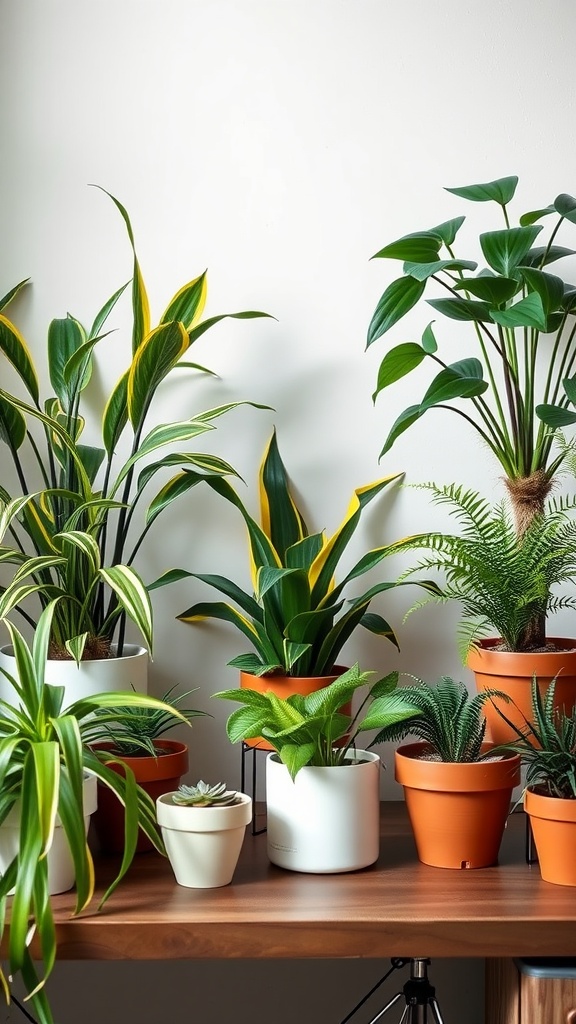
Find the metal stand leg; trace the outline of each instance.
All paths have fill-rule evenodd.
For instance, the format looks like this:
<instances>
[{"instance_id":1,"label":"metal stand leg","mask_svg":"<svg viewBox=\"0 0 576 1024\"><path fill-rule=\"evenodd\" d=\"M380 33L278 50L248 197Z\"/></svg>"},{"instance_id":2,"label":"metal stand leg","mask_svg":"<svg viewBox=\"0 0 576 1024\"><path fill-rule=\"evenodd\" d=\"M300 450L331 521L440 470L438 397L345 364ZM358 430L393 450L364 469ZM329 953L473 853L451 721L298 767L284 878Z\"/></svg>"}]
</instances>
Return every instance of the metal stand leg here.
<instances>
[{"instance_id":1,"label":"metal stand leg","mask_svg":"<svg viewBox=\"0 0 576 1024\"><path fill-rule=\"evenodd\" d=\"M426 958L417 958L405 959L397 958L392 960L392 966L390 970L362 999L344 1019L340 1024L346 1024L357 1012L394 970L410 964L410 977L401 991L397 992L368 1024L375 1024L404 997L405 1003L404 1011L398 1024L444 1024L439 1005L435 996L435 988L429 982L427 970L430 960Z\"/></svg>"},{"instance_id":2,"label":"metal stand leg","mask_svg":"<svg viewBox=\"0 0 576 1024\"><path fill-rule=\"evenodd\" d=\"M268 751L253 747L243 742L241 745L241 783L240 788L242 792L246 793L246 759L252 753L251 793L252 798L255 806L257 791L257 755L260 753L268 754ZM267 828L266 824L260 828L256 828L256 815L254 812L251 827L251 834L254 836L262 834L266 832Z\"/></svg>"},{"instance_id":3,"label":"metal stand leg","mask_svg":"<svg viewBox=\"0 0 576 1024\"><path fill-rule=\"evenodd\" d=\"M536 851L529 814L525 814L526 823L525 826L525 855L526 863L530 865L533 864L538 863L538 856Z\"/></svg>"}]
</instances>

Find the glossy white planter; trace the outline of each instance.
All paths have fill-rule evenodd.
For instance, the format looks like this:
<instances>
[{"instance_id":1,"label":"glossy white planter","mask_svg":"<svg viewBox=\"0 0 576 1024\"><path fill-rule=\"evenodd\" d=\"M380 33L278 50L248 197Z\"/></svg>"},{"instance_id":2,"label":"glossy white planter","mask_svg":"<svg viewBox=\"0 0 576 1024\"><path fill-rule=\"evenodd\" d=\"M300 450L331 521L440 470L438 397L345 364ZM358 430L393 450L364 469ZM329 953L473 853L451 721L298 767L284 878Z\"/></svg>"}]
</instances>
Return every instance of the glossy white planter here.
<instances>
[{"instance_id":1,"label":"glossy white planter","mask_svg":"<svg viewBox=\"0 0 576 1024\"><path fill-rule=\"evenodd\" d=\"M268 855L272 863L290 870L314 873L332 873L356 870L374 863L379 856L379 785L380 757L375 753L358 750L354 754L362 763L326 768L305 766L298 773L294 782L276 754L268 755L266 765L267 833Z\"/></svg>"},{"instance_id":2,"label":"glossy white planter","mask_svg":"<svg viewBox=\"0 0 576 1024\"><path fill-rule=\"evenodd\" d=\"M230 806L218 807L186 807L172 803L172 792L159 797L156 802L157 818L170 862L178 884L192 888L210 888L224 886L231 882L243 842L246 827L252 819L252 799L244 794L238 794L239 802Z\"/></svg>"},{"instance_id":3,"label":"glossy white planter","mask_svg":"<svg viewBox=\"0 0 576 1024\"><path fill-rule=\"evenodd\" d=\"M49 894L53 895L67 891L74 886L75 878L74 864L65 832L57 816L52 845L48 853L48 878ZM0 876L4 873L11 862L18 853L20 834L20 810L18 802L11 810L0 828ZM97 781L95 777L87 775L84 782L83 801L85 831L87 832L91 815L97 808Z\"/></svg>"},{"instance_id":4,"label":"glossy white planter","mask_svg":"<svg viewBox=\"0 0 576 1024\"><path fill-rule=\"evenodd\" d=\"M145 648L134 645L124 645L124 653L121 658L113 657L107 659L84 661L78 666L74 661L49 660L46 665L45 682L51 685L60 685L65 687L63 709L79 699L109 691L131 691L132 687L138 692L147 693L148 653ZM14 676L16 667L11 645L0 648L0 668L4 669ZM0 698L11 704L17 704L17 698L14 689L4 675L0 672Z\"/></svg>"}]
</instances>

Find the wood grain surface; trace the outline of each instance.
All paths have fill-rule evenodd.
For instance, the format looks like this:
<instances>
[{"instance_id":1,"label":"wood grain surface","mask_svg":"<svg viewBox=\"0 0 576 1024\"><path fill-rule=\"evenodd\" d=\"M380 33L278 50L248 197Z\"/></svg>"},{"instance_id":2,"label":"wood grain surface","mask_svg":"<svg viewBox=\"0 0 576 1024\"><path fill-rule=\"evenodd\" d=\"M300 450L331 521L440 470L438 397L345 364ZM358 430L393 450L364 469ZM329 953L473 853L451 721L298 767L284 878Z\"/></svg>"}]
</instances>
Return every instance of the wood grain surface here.
<instances>
[{"instance_id":1,"label":"wood grain surface","mask_svg":"<svg viewBox=\"0 0 576 1024\"><path fill-rule=\"evenodd\" d=\"M381 854L377 865L359 872L339 875L307 875L284 871L269 864L266 854L266 837L247 834L233 884L217 890L190 890L176 885L169 863L155 853L139 854L123 883L101 911L92 910L72 919L73 893L55 897L59 959L117 959L371 957L409 956L488 957L576 955L576 889L552 885L541 880L537 864L530 867L524 861L524 815L516 814L509 819L498 867L466 871L430 868L418 862L403 803L383 805ZM101 856L96 862L98 890L103 892L118 862Z\"/></svg>"}]
</instances>

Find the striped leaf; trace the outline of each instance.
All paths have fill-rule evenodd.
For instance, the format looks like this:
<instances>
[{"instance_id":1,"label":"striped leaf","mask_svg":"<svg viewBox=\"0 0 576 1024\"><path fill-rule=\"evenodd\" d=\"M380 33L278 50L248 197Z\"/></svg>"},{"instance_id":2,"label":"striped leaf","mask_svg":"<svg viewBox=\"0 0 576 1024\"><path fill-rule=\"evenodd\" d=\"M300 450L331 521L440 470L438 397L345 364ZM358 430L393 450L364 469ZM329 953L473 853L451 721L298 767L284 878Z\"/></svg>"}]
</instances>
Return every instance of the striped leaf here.
<instances>
[{"instance_id":1,"label":"striped leaf","mask_svg":"<svg viewBox=\"0 0 576 1024\"><path fill-rule=\"evenodd\" d=\"M26 343L23 337L15 326L4 316L0 313L0 349L17 371L33 401L37 405L39 401L39 384L32 358Z\"/></svg>"},{"instance_id":2,"label":"striped leaf","mask_svg":"<svg viewBox=\"0 0 576 1024\"><path fill-rule=\"evenodd\" d=\"M207 296L207 271L181 288L171 300L161 318L160 325L173 321L181 322L186 330L190 331L199 320L204 310Z\"/></svg>"},{"instance_id":3,"label":"striped leaf","mask_svg":"<svg viewBox=\"0 0 576 1024\"><path fill-rule=\"evenodd\" d=\"M136 252L133 232L129 216L123 205L110 193L99 186L95 186L108 195L119 211L124 221L132 248L134 261L133 267L132 294L133 327L132 338L132 351L134 355L150 332L150 314L149 303L139 263Z\"/></svg>"},{"instance_id":4,"label":"striped leaf","mask_svg":"<svg viewBox=\"0 0 576 1024\"><path fill-rule=\"evenodd\" d=\"M3 538L12 521L18 517L28 503L38 496L39 492L38 492L13 499L6 504L0 502L0 542Z\"/></svg>"},{"instance_id":5,"label":"striped leaf","mask_svg":"<svg viewBox=\"0 0 576 1024\"><path fill-rule=\"evenodd\" d=\"M130 282L129 281L117 290L105 304L98 313L93 323L89 333L89 338L91 339L99 335L112 310Z\"/></svg>"},{"instance_id":6,"label":"striped leaf","mask_svg":"<svg viewBox=\"0 0 576 1024\"><path fill-rule=\"evenodd\" d=\"M68 411L73 400L74 394L69 382L65 380L65 368L70 359L86 342L86 335L81 323L69 316L63 319L55 319L50 323L48 331L48 365L51 384L64 410Z\"/></svg>"},{"instance_id":7,"label":"striped leaf","mask_svg":"<svg viewBox=\"0 0 576 1024\"><path fill-rule=\"evenodd\" d=\"M0 400L0 438L15 451L21 447L26 437L26 422L22 414L11 405L4 400Z\"/></svg>"},{"instance_id":8,"label":"striped leaf","mask_svg":"<svg viewBox=\"0 0 576 1024\"><path fill-rule=\"evenodd\" d=\"M89 635L87 631L77 636L66 640L64 646L74 661L79 665L82 659L87 639Z\"/></svg>"},{"instance_id":9,"label":"striped leaf","mask_svg":"<svg viewBox=\"0 0 576 1024\"><path fill-rule=\"evenodd\" d=\"M216 324L225 319L245 319L266 318L277 319L269 314L258 311L243 311L238 313L217 315L203 321L188 332L190 344L196 341L205 333Z\"/></svg>"},{"instance_id":10,"label":"striped leaf","mask_svg":"<svg viewBox=\"0 0 576 1024\"><path fill-rule=\"evenodd\" d=\"M92 573L95 574L99 571L101 564L101 559L99 546L95 540L91 535L81 531L67 531L56 534L55 539L62 541L64 545L70 545L80 551L88 561Z\"/></svg>"},{"instance_id":11,"label":"striped leaf","mask_svg":"<svg viewBox=\"0 0 576 1024\"><path fill-rule=\"evenodd\" d=\"M112 455L118 441L128 421L127 402L127 395L129 371L126 371L115 386L109 398L104 411L102 425L102 437L109 459Z\"/></svg>"},{"instance_id":12,"label":"striped leaf","mask_svg":"<svg viewBox=\"0 0 576 1024\"><path fill-rule=\"evenodd\" d=\"M287 550L308 535L308 528L292 496L285 467L280 456L275 430L268 444L260 469L259 480L260 508L262 528L271 541L273 546L283 559Z\"/></svg>"},{"instance_id":13,"label":"striped leaf","mask_svg":"<svg viewBox=\"0 0 576 1024\"><path fill-rule=\"evenodd\" d=\"M135 355L129 372L127 388L127 400L128 416L136 432L141 428L153 397L159 385L189 347L188 334L181 323L172 322L162 324L146 336L141 343Z\"/></svg>"},{"instance_id":14,"label":"striped leaf","mask_svg":"<svg viewBox=\"0 0 576 1024\"><path fill-rule=\"evenodd\" d=\"M152 608L147 589L138 574L128 566L122 565L118 565L108 568L100 568L99 574L116 594L123 609L135 624L143 636L147 647L151 653L153 644L152 637Z\"/></svg>"},{"instance_id":15,"label":"striped leaf","mask_svg":"<svg viewBox=\"0 0 576 1024\"><path fill-rule=\"evenodd\" d=\"M22 288L24 288L30 281L30 277L21 281L11 289L0 299L0 311L6 308L11 301L15 298Z\"/></svg>"},{"instance_id":16,"label":"striped leaf","mask_svg":"<svg viewBox=\"0 0 576 1024\"><path fill-rule=\"evenodd\" d=\"M216 456L204 453L180 453L176 452L168 455L156 462L149 464L141 470L138 479L138 491L141 491L160 469L178 466L193 466L207 474L228 475L238 476L237 472L230 464Z\"/></svg>"},{"instance_id":17,"label":"striped leaf","mask_svg":"<svg viewBox=\"0 0 576 1024\"><path fill-rule=\"evenodd\" d=\"M41 857L45 857L52 844L58 803L58 795L60 768L60 753L59 744L53 740L44 742L36 742L31 746L31 750L35 773L35 782L38 805L38 819L36 827L40 827L41 845Z\"/></svg>"}]
</instances>

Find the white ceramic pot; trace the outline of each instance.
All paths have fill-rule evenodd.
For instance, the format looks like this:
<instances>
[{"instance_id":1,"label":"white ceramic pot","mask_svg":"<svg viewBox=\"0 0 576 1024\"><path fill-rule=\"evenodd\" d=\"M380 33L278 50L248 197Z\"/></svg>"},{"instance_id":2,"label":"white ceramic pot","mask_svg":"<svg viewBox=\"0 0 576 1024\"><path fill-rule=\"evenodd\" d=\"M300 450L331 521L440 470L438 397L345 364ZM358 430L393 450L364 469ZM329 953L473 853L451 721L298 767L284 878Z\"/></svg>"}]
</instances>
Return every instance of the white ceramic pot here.
<instances>
[{"instance_id":1,"label":"white ceramic pot","mask_svg":"<svg viewBox=\"0 0 576 1024\"><path fill-rule=\"evenodd\" d=\"M159 796L156 802L157 817L168 856L178 884L193 888L208 888L224 886L231 882L243 842L246 827L252 819L252 799L245 794L238 794L239 801L232 805L220 807L189 807L173 804L173 792Z\"/></svg>"},{"instance_id":2,"label":"white ceramic pot","mask_svg":"<svg viewBox=\"0 0 576 1024\"><path fill-rule=\"evenodd\" d=\"M49 660L46 665L45 682L51 685L62 685L65 689L63 709L79 699L109 691L131 691L132 687L139 693L147 693L148 653L144 647L124 644L124 656L96 660L82 661L79 666L72 660ZM15 661L11 644L0 649L0 667L15 676ZM0 698L11 704L17 703L16 693L4 674L0 672ZM111 649L114 656L115 644Z\"/></svg>"},{"instance_id":3,"label":"white ceramic pot","mask_svg":"<svg viewBox=\"0 0 576 1024\"><path fill-rule=\"evenodd\" d=\"M74 886L75 878L74 864L67 838L59 818L57 816L52 845L47 855L48 865L48 884L50 896L70 890ZM0 827L0 876L4 873L11 862L18 853L20 833L20 805L16 803ZM83 792L84 825L87 834L91 814L97 809L97 781L95 776L85 775Z\"/></svg>"},{"instance_id":4,"label":"white ceramic pot","mask_svg":"<svg viewBox=\"0 0 576 1024\"><path fill-rule=\"evenodd\" d=\"M304 767L298 772L294 781L276 753L268 755L266 765L267 833L268 856L272 863L290 870L314 873L332 873L356 870L374 863L379 856L379 784L380 758L376 753L357 750L354 756L361 762L333 767Z\"/></svg>"}]
</instances>

